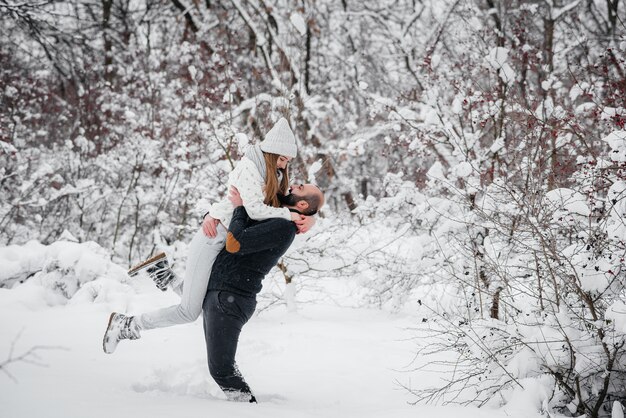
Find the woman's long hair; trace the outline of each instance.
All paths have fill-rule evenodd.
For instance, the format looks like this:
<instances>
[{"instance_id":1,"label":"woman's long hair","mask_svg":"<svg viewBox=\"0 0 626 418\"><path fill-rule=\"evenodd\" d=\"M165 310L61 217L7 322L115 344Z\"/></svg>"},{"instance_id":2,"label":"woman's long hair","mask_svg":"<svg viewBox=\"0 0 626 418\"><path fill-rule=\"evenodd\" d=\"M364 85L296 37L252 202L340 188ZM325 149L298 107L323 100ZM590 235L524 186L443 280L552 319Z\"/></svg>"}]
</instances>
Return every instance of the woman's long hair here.
<instances>
[{"instance_id":1,"label":"woman's long hair","mask_svg":"<svg viewBox=\"0 0 626 418\"><path fill-rule=\"evenodd\" d=\"M277 166L279 155L270 153L263 152L266 165L266 180L264 186L265 204L274 207L280 207L280 203L277 197L277 193L287 194L289 183L288 172L287 168L283 169L278 169ZM277 170L282 171L282 179L279 184L277 174Z\"/></svg>"}]
</instances>

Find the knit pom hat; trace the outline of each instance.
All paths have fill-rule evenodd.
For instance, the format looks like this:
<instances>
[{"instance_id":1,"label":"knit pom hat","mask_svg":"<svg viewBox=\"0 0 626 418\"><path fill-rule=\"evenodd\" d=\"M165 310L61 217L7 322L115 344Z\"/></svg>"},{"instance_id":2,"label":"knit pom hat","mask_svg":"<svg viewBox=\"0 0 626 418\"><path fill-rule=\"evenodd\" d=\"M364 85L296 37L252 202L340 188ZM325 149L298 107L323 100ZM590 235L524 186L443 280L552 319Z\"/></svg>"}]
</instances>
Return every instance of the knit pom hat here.
<instances>
[{"instance_id":1,"label":"knit pom hat","mask_svg":"<svg viewBox=\"0 0 626 418\"><path fill-rule=\"evenodd\" d=\"M281 117L266 135L264 140L259 144L262 151L269 153L295 158L297 154L297 147L295 137L286 119Z\"/></svg>"}]
</instances>

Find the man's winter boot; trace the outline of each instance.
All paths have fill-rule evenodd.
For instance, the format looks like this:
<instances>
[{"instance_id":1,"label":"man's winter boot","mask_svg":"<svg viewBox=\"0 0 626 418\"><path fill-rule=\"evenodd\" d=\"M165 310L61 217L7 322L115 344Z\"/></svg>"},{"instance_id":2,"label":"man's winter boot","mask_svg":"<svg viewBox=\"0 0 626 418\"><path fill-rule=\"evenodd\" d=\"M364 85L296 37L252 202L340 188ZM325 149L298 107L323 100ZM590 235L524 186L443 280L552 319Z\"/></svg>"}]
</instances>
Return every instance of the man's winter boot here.
<instances>
[{"instance_id":1,"label":"man's winter boot","mask_svg":"<svg viewBox=\"0 0 626 418\"><path fill-rule=\"evenodd\" d=\"M161 291L166 291L168 286L176 276L170 267L165 253L160 253L147 260L131 268L128 273L131 277L136 276L140 271L145 270Z\"/></svg>"},{"instance_id":2,"label":"man's winter boot","mask_svg":"<svg viewBox=\"0 0 626 418\"><path fill-rule=\"evenodd\" d=\"M238 402L242 402L257 403L257 401L253 394L247 391L233 390L223 389L228 401Z\"/></svg>"},{"instance_id":3,"label":"man's winter boot","mask_svg":"<svg viewBox=\"0 0 626 418\"><path fill-rule=\"evenodd\" d=\"M140 338L140 329L133 317L113 312L110 316L108 325L103 340L103 348L105 353L110 354L114 352L119 342L120 341L126 339L134 340Z\"/></svg>"}]
</instances>

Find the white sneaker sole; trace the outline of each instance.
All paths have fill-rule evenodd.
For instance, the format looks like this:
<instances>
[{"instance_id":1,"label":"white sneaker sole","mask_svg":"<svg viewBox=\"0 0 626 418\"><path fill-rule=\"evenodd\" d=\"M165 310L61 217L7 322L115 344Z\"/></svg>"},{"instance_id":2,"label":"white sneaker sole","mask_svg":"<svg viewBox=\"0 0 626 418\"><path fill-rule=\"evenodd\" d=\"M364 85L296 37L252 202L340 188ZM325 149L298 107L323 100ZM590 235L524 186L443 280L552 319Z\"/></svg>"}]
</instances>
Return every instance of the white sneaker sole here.
<instances>
[{"instance_id":1,"label":"white sneaker sole","mask_svg":"<svg viewBox=\"0 0 626 418\"><path fill-rule=\"evenodd\" d=\"M116 345L114 346L112 351L107 351L107 345L106 347L107 339L108 332L111 331L111 326L113 319L116 314L114 311L110 316L109 319L106 331L105 332L103 339L103 348L104 352L108 354L111 354L115 351Z\"/></svg>"}]
</instances>

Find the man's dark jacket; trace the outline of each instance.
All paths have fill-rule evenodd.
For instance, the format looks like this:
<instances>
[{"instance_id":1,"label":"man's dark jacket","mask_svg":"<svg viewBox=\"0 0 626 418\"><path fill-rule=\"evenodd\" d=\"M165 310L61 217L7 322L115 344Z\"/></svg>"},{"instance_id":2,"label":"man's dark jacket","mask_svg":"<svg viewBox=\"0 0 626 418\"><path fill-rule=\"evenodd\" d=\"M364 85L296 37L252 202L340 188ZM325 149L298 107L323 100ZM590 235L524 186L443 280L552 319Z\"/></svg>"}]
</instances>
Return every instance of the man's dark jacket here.
<instances>
[{"instance_id":1,"label":"man's dark jacket","mask_svg":"<svg viewBox=\"0 0 626 418\"><path fill-rule=\"evenodd\" d=\"M296 223L280 218L273 218L258 222L250 219L244 207L239 205L234 211L227 236L225 248L221 251L214 262L207 290L222 290L249 297L255 297L260 291L262 287L262 280L277 263L279 259L286 251L293 241L297 231Z\"/></svg>"}]
</instances>

